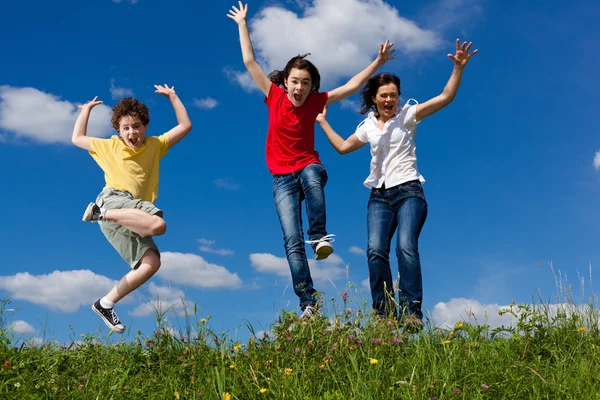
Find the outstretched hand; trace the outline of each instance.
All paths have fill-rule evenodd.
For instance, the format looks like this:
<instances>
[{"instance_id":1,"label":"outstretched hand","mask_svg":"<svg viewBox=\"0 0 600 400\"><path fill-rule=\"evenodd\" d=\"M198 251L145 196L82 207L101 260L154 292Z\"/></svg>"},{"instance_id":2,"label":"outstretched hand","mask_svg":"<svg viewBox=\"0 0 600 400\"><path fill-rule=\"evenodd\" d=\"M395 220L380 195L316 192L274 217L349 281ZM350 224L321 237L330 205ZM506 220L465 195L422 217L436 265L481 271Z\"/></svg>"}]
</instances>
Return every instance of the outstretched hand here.
<instances>
[{"instance_id":1,"label":"outstretched hand","mask_svg":"<svg viewBox=\"0 0 600 400\"><path fill-rule=\"evenodd\" d=\"M176 93L174 89L174 86L170 87L166 84L163 85L165 86L155 85L154 86L156 90L155 93L161 94L168 98L169 98L174 95L176 95Z\"/></svg>"},{"instance_id":2,"label":"outstretched hand","mask_svg":"<svg viewBox=\"0 0 600 400\"><path fill-rule=\"evenodd\" d=\"M380 45L377 58L380 62L382 64L383 64L388 61L391 60L395 59L395 56L391 55L395 52L395 49L392 49L394 43L389 41L389 39L386 39L385 43Z\"/></svg>"},{"instance_id":3,"label":"outstretched hand","mask_svg":"<svg viewBox=\"0 0 600 400\"><path fill-rule=\"evenodd\" d=\"M227 16L232 19L238 24L246 20L247 13L248 9L248 4L244 5L241 1L238 1L239 8L232 6L231 10L228 12Z\"/></svg>"},{"instance_id":4,"label":"outstretched hand","mask_svg":"<svg viewBox=\"0 0 600 400\"><path fill-rule=\"evenodd\" d=\"M463 68L468 62L470 58L478 52L478 48L471 53L469 53L472 45L472 41L467 44L466 40L461 47L460 43L460 39L456 38L456 55L448 54L448 57L452 59L456 67Z\"/></svg>"},{"instance_id":5,"label":"outstretched hand","mask_svg":"<svg viewBox=\"0 0 600 400\"><path fill-rule=\"evenodd\" d=\"M325 105L325 106L322 111L322 112L317 115L316 120L319 124L326 121L327 111L327 105Z\"/></svg>"},{"instance_id":6,"label":"outstretched hand","mask_svg":"<svg viewBox=\"0 0 600 400\"><path fill-rule=\"evenodd\" d=\"M96 96L89 102L78 106L78 108L90 110L97 105L102 104L103 104L103 101L97 101L98 97L99 96Z\"/></svg>"}]
</instances>

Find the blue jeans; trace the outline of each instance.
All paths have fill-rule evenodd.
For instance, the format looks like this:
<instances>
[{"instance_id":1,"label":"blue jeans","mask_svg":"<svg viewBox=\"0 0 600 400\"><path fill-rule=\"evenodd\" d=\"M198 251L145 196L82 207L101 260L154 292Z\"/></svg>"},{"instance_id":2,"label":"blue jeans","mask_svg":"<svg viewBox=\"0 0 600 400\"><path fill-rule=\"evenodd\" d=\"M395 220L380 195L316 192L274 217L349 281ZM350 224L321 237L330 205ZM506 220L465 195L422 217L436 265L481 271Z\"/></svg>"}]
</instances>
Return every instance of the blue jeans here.
<instances>
[{"instance_id":1,"label":"blue jeans","mask_svg":"<svg viewBox=\"0 0 600 400\"><path fill-rule=\"evenodd\" d=\"M367 252L373 308L382 318L389 315L398 316L394 302L395 296L389 258L391 241L396 229L397 235L396 255L398 259L400 316L411 314L421 319L423 315L421 310L422 296L422 278L420 260L418 249L418 239L427 215L427 205L423 190L419 181L412 181L387 189L372 189L368 205L368 248Z\"/></svg>"},{"instance_id":2,"label":"blue jeans","mask_svg":"<svg viewBox=\"0 0 600 400\"><path fill-rule=\"evenodd\" d=\"M301 204L304 199L309 224L308 233L310 240L320 239L327 234L326 227L326 218L324 188L327 181L327 174L324 167L319 164L310 164L301 170L290 174L273 176L273 193L275 205L283 233L286 255L290 269L295 292L299 299L300 308L303 309L308 305L314 306L317 302L316 293L310 273L306 252L302 225Z\"/></svg>"}]
</instances>

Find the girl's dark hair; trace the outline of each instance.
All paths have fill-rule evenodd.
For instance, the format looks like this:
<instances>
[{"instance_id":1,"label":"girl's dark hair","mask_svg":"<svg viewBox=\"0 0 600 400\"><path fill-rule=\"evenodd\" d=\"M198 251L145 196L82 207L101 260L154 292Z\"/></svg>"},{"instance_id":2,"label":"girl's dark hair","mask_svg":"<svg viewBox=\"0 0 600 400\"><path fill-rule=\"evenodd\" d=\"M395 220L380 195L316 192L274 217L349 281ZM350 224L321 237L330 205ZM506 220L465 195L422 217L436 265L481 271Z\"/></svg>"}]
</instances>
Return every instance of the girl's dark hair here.
<instances>
[{"instance_id":1,"label":"girl's dark hair","mask_svg":"<svg viewBox=\"0 0 600 400\"><path fill-rule=\"evenodd\" d=\"M312 86L311 91L317 92L320 87L320 75L318 70L313 63L305 59L305 57L311 54L309 53L303 55L299 55L289 60L283 71L275 70L268 75L269 80L278 86L285 86L284 80L288 78L291 71L294 68L301 70L307 70L311 76Z\"/></svg>"},{"instance_id":2,"label":"girl's dark hair","mask_svg":"<svg viewBox=\"0 0 600 400\"><path fill-rule=\"evenodd\" d=\"M395 75L387 73L381 73L374 76L369 79L364 87L361 91L360 95L362 102L360 113L364 115L370 111L374 111L376 117L378 117L378 111L373 99L376 95L379 87L392 83L395 84L398 90L398 95L400 95L400 78Z\"/></svg>"},{"instance_id":3,"label":"girl's dark hair","mask_svg":"<svg viewBox=\"0 0 600 400\"><path fill-rule=\"evenodd\" d=\"M113 108L112 125L118 132L119 128L119 124L121 117L125 116L138 117L144 126L148 126L150 120L148 107L138 100L130 97L122 98Z\"/></svg>"}]
</instances>

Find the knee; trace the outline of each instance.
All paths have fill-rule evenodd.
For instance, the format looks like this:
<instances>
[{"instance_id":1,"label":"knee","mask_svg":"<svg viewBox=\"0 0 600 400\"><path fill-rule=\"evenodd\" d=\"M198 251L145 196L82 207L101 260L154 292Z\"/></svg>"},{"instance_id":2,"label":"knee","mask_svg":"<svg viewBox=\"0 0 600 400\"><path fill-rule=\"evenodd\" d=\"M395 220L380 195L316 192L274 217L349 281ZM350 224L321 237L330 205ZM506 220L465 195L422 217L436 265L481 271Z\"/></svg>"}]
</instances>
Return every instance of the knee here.
<instances>
[{"instance_id":1,"label":"knee","mask_svg":"<svg viewBox=\"0 0 600 400\"><path fill-rule=\"evenodd\" d=\"M167 228L165 220L160 217L156 216L155 217L150 229L151 231L152 236L157 236L162 235L167 232L166 231Z\"/></svg>"},{"instance_id":2,"label":"knee","mask_svg":"<svg viewBox=\"0 0 600 400\"><path fill-rule=\"evenodd\" d=\"M288 255L292 253L305 251L305 247L304 242L301 237L296 236L294 235L295 236L290 236L285 238L285 246L286 254Z\"/></svg>"},{"instance_id":3,"label":"knee","mask_svg":"<svg viewBox=\"0 0 600 400\"><path fill-rule=\"evenodd\" d=\"M377 259L375 258L380 258L386 260L390 259L389 258L389 249L388 249L383 246L373 243L370 242L368 245L367 252L367 258L370 260Z\"/></svg>"},{"instance_id":4,"label":"knee","mask_svg":"<svg viewBox=\"0 0 600 400\"><path fill-rule=\"evenodd\" d=\"M401 236L396 251L398 257L410 257L417 258L419 257L418 246L418 242L414 238L407 236Z\"/></svg>"}]
</instances>

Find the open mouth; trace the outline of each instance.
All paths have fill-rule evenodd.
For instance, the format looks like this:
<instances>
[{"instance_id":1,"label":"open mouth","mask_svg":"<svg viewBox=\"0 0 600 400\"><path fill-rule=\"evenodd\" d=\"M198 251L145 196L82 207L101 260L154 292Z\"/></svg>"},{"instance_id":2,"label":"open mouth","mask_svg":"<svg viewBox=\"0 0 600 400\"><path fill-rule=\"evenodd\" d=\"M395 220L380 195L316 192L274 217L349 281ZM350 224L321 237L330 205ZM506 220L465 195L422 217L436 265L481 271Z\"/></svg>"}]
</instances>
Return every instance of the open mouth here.
<instances>
[{"instance_id":1,"label":"open mouth","mask_svg":"<svg viewBox=\"0 0 600 400\"><path fill-rule=\"evenodd\" d=\"M135 137L129 137L129 141L132 146L137 147L139 140L139 138Z\"/></svg>"},{"instance_id":2,"label":"open mouth","mask_svg":"<svg viewBox=\"0 0 600 400\"><path fill-rule=\"evenodd\" d=\"M392 106L394 105L384 105L384 107L383 107L385 111L390 112L392 111L394 107Z\"/></svg>"},{"instance_id":3,"label":"open mouth","mask_svg":"<svg viewBox=\"0 0 600 400\"><path fill-rule=\"evenodd\" d=\"M294 100L297 100L295 101L300 102L302 99L302 95L298 93L294 93L293 96Z\"/></svg>"}]
</instances>

